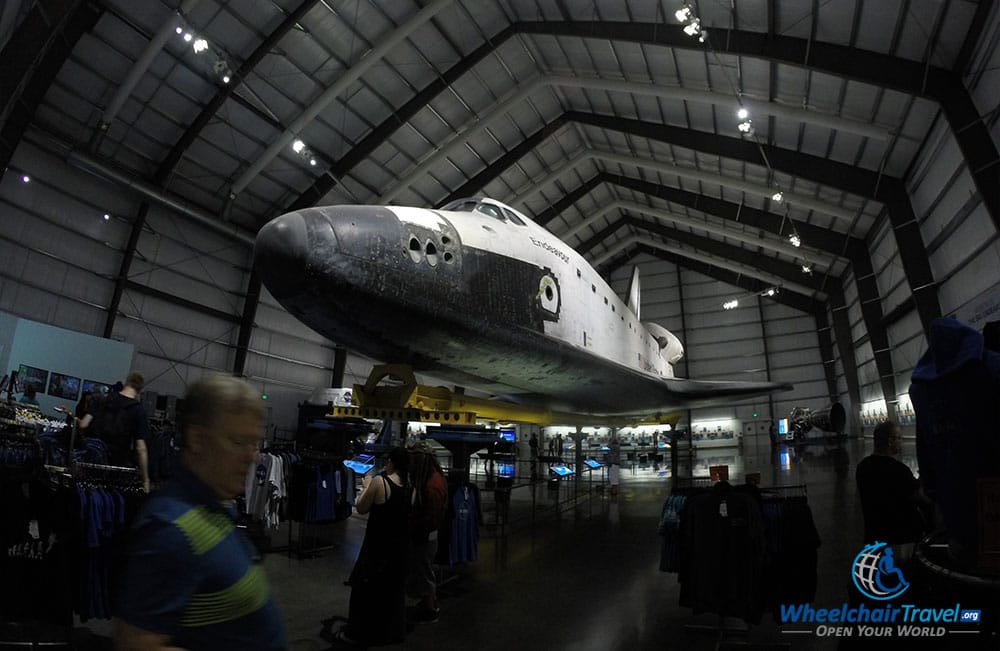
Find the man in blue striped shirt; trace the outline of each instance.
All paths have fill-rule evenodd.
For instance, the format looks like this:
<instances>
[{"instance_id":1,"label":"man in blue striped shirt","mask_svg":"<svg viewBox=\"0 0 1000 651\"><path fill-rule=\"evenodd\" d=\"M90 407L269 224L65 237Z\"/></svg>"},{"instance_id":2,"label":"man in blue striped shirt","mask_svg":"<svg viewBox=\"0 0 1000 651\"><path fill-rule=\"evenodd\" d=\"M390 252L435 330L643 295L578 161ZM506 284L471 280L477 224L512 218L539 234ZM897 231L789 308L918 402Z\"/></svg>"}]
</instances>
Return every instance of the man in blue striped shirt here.
<instances>
[{"instance_id":1,"label":"man in blue striped shirt","mask_svg":"<svg viewBox=\"0 0 1000 651\"><path fill-rule=\"evenodd\" d=\"M287 647L283 618L272 598L252 544L235 526L235 509L231 500L244 491L246 473L257 457L257 448L262 436L262 409L255 391L242 380L221 375L205 377L190 387L185 398L182 420L183 467L174 480L151 496L137 519L130 545L128 563L116 610L114 637L117 650L173 649L206 650L279 650Z\"/></svg>"}]
</instances>

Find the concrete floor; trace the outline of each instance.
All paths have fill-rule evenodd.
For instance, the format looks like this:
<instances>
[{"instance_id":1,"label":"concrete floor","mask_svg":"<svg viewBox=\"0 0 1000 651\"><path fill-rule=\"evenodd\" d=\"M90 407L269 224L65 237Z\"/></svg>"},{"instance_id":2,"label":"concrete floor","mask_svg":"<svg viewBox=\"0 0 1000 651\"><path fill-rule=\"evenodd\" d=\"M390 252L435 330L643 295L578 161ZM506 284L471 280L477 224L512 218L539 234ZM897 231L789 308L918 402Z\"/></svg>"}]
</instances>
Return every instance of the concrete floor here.
<instances>
[{"instance_id":1,"label":"concrete floor","mask_svg":"<svg viewBox=\"0 0 1000 651\"><path fill-rule=\"evenodd\" d=\"M622 491L615 499L598 490L588 494L584 480L576 510L564 502L572 493L568 484L558 493L564 503L556 507L556 494L543 484L514 490L510 518L520 526L503 537L484 527L479 562L447 571L456 578L442 588L440 622L415 626L404 644L387 648L424 649L564 649L606 651L617 649L718 649L718 634L691 630L688 624L717 624L715 615L697 616L677 605L679 589L676 575L658 572L659 542L656 530L662 504L672 485L663 470L640 469L634 473L624 470ZM707 475L707 465L729 464L731 481L741 481L745 472L761 472L764 485L804 484L822 542L819 552L817 607L836 607L848 599L851 563L862 543L862 522L853 469L870 450L870 443L852 441L840 448L815 445L772 451L765 438L758 445L752 438L741 447L700 450L694 461L694 475ZM293 650L330 648L321 635L323 619L346 615L350 589L342 584L350 570L363 534L364 518L356 517L330 527L327 533L338 546L316 558L301 560L269 553L264 564L277 599L286 616ZM745 634L726 634L725 641L761 644L763 648L838 649L838 639L782 633L767 614L762 622ZM901 459L916 468L912 444L905 446ZM895 648L889 640L881 648ZM958 648L956 639L946 648Z\"/></svg>"}]
</instances>

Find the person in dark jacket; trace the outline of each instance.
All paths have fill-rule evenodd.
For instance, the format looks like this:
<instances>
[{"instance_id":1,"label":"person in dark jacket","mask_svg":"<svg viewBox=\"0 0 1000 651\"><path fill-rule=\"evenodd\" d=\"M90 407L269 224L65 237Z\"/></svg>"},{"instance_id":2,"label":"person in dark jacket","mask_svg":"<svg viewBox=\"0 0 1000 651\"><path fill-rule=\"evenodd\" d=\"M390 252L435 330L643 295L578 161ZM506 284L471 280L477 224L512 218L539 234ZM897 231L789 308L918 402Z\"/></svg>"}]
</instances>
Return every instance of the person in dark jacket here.
<instances>
[{"instance_id":1,"label":"person in dark jacket","mask_svg":"<svg viewBox=\"0 0 1000 651\"><path fill-rule=\"evenodd\" d=\"M874 429L874 452L859 463L856 470L856 480L861 501L864 521L864 543L883 542L893 544L913 543L919 540L925 532L924 522L919 510L919 505L923 500L918 482L909 468L894 457L900 452L902 437L899 426L894 421L883 421Z\"/></svg>"},{"instance_id":2,"label":"person in dark jacket","mask_svg":"<svg viewBox=\"0 0 1000 651\"><path fill-rule=\"evenodd\" d=\"M917 450L921 484L926 495L939 505L949 539L949 550L956 560L972 562L976 558L978 538L978 506L977 479L1000 475L1000 438L996 429L1000 416L1000 354L987 349L982 334L952 318L937 318L932 323L928 337L929 347L914 369L909 393L916 413Z\"/></svg>"}]
</instances>

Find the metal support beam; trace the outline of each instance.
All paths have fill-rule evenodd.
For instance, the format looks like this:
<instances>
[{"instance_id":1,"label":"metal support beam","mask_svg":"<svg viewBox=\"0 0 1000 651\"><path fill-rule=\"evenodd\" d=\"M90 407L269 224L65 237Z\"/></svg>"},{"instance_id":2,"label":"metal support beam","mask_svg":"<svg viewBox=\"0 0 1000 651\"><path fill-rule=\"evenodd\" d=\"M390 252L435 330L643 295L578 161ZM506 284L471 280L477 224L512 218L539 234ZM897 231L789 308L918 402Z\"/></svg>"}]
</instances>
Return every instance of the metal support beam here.
<instances>
[{"instance_id":1,"label":"metal support beam","mask_svg":"<svg viewBox=\"0 0 1000 651\"><path fill-rule=\"evenodd\" d=\"M891 351L887 333L882 324L882 305L875 275L869 257L866 264L864 259L852 264L863 318L870 342L881 386L889 411L889 418L894 418L894 402L896 398L895 376L891 356Z\"/></svg>"},{"instance_id":2,"label":"metal support beam","mask_svg":"<svg viewBox=\"0 0 1000 651\"><path fill-rule=\"evenodd\" d=\"M240 326L233 369L234 375L240 376L244 375L251 336L262 287L262 280L256 269L251 272L248 284L242 317L239 321Z\"/></svg>"},{"instance_id":3,"label":"metal support beam","mask_svg":"<svg viewBox=\"0 0 1000 651\"><path fill-rule=\"evenodd\" d=\"M344 376L347 358L347 350L342 346L336 346L334 350L334 362L333 366L331 388L340 388L344 386Z\"/></svg>"},{"instance_id":4,"label":"metal support beam","mask_svg":"<svg viewBox=\"0 0 1000 651\"><path fill-rule=\"evenodd\" d=\"M760 280L709 264L687 258L643 244L636 244L621 255L605 264L599 271L607 276L626 264L639 254L643 253L699 273L753 293L763 293L770 285ZM807 314L811 314L823 307L824 303L790 290L785 290L774 295L771 300Z\"/></svg>"},{"instance_id":5,"label":"metal support beam","mask_svg":"<svg viewBox=\"0 0 1000 651\"><path fill-rule=\"evenodd\" d=\"M261 42L233 75L230 83L220 85L215 94L176 142L157 170L154 180L157 184L163 184L179 162L184 154L205 127L216 115L225 102L265 56L270 53L282 38L317 4L319 0L303 0L295 10L286 16L282 23Z\"/></svg>"},{"instance_id":6,"label":"metal support beam","mask_svg":"<svg viewBox=\"0 0 1000 651\"><path fill-rule=\"evenodd\" d=\"M169 293L158 289L129 280L125 280L124 289L138 292L158 299L177 306L181 307L231 323L237 323L239 320L237 316Z\"/></svg>"},{"instance_id":7,"label":"metal support beam","mask_svg":"<svg viewBox=\"0 0 1000 651\"><path fill-rule=\"evenodd\" d=\"M839 394L837 386L833 339L826 309L822 309L813 314L816 328L820 353L829 395L831 403L839 401Z\"/></svg>"},{"instance_id":8,"label":"metal support beam","mask_svg":"<svg viewBox=\"0 0 1000 651\"><path fill-rule=\"evenodd\" d=\"M139 210L131 225L130 235L125 248L118 275L116 279L111 301L107 309L103 334L103 338L111 338L116 319L125 287L128 282L128 277L137 247L138 240L143 229L150 205L145 201L140 204Z\"/></svg>"},{"instance_id":9,"label":"metal support beam","mask_svg":"<svg viewBox=\"0 0 1000 651\"><path fill-rule=\"evenodd\" d=\"M561 128L566 122L565 116L561 115L538 130L485 169L473 177L448 196L442 204L445 204L455 199L472 196L487 184L496 178L495 169L505 169L511 166Z\"/></svg>"},{"instance_id":10,"label":"metal support beam","mask_svg":"<svg viewBox=\"0 0 1000 651\"><path fill-rule=\"evenodd\" d=\"M253 162L234 182L231 189L232 194L240 194L249 184L285 147L289 146L299 133L347 89L384 58L389 52L437 14L452 4L453 0L434 0L422 8L389 34L380 37L378 45L337 77L336 81L299 114L290 126L260 154L254 157Z\"/></svg>"},{"instance_id":11,"label":"metal support beam","mask_svg":"<svg viewBox=\"0 0 1000 651\"><path fill-rule=\"evenodd\" d=\"M1000 229L1000 167L996 163L1000 157L987 125L983 122L959 76L951 71L921 62L852 47L793 37L733 29L727 29L715 45L719 52L762 59L810 69L932 99L940 103L994 224ZM514 24L518 32L573 37L581 37L659 45L679 49L704 51L705 46L683 33L683 26L658 23L591 21L522 21Z\"/></svg>"},{"instance_id":12,"label":"metal support beam","mask_svg":"<svg viewBox=\"0 0 1000 651\"><path fill-rule=\"evenodd\" d=\"M752 268L759 269L788 282L805 286L817 292L828 292L828 286L835 282L828 281L819 274L807 275L802 273L799 265L772 258L747 249L679 230L660 223L646 221L632 217L624 217L614 222L575 249L584 256L595 246L617 230L624 227L629 227L657 235L673 242L678 242L726 260Z\"/></svg>"},{"instance_id":13,"label":"metal support beam","mask_svg":"<svg viewBox=\"0 0 1000 651\"><path fill-rule=\"evenodd\" d=\"M756 300L761 331L762 350L765 364L765 378L769 383L772 379L769 350L767 341L766 322L764 314L763 301L762 297L758 295ZM769 393L768 397L769 416L773 421L775 413L773 395Z\"/></svg>"},{"instance_id":14,"label":"metal support beam","mask_svg":"<svg viewBox=\"0 0 1000 651\"><path fill-rule=\"evenodd\" d=\"M597 187L601 181L677 204L736 223L747 225L786 238L791 232L783 215L747 206L630 177L603 172L594 177L593 187ZM866 246L863 240L837 231L806 223L796 223L796 229L806 245L838 257L849 257Z\"/></svg>"},{"instance_id":15,"label":"metal support beam","mask_svg":"<svg viewBox=\"0 0 1000 651\"><path fill-rule=\"evenodd\" d=\"M851 405L851 423L857 424L859 411L861 404L860 389L854 343L852 337L847 305L842 285L830 289L829 305L833 320L833 326L836 342L845 376L845 380Z\"/></svg>"},{"instance_id":16,"label":"metal support beam","mask_svg":"<svg viewBox=\"0 0 1000 651\"><path fill-rule=\"evenodd\" d=\"M22 23L14 32L0 53L3 71L0 75L0 178L1 180L26 130L33 120L36 111L54 79L70 55L79 39L93 28L104 11L98 3L78 0L74 1L46 0L36 3Z\"/></svg>"},{"instance_id":17,"label":"metal support beam","mask_svg":"<svg viewBox=\"0 0 1000 651\"><path fill-rule=\"evenodd\" d=\"M930 323L942 314L938 297L937 285L931 271L919 224L914 213L905 188L895 188L886 202L886 207L893 230L902 265L910 287L912 299L918 311L925 335L930 332ZM1000 177L996 180L1000 185Z\"/></svg>"}]
</instances>

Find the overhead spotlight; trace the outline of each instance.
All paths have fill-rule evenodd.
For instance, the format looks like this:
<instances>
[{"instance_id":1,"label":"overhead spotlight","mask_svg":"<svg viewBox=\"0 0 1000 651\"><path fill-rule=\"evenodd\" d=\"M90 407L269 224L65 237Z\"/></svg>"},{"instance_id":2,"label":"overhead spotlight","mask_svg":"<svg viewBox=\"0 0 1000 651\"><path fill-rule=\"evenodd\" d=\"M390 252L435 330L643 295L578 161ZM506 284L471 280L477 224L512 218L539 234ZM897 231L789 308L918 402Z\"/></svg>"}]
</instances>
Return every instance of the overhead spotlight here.
<instances>
[{"instance_id":1,"label":"overhead spotlight","mask_svg":"<svg viewBox=\"0 0 1000 651\"><path fill-rule=\"evenodd\" d=\"M209 45L207 40L203 38L199 38L193 42L193 49L195 53L200 53L208 49Z\"/></svg>"},{"instance_id":2,"label":"overhead spotlight","mask_svg":"<svg viewBox=\"0 0 1000 651\"><path fill-rule=\"evenodd\" d=\"M683 31L690 36L694 36L698 35L701 31L700 23L700 19L695 18L684 27Z\"/></svg>"},{"instance_id":3,"label":"overhead spotlight","mask_svg":"<svg viewBox=\"0 0 1000 651\"><path fill-rule=\"evenodd\" d=\"M305 143L300 139L296 139L292 144L292 148L294 152L298 154L302 153L302 152L305 147Z\"/></svg>"},{"instance_id":4,"label":"overhead spotlight","mask_svg":"<svg viewBox=\"0 0 1000 651\"><path fill-rule=\"evenodd\" d=\"M742 107L737 111L737 117L741 120L746 120L749 116L749 112L746 108Z\"/></svg>"},{"instance_id":5,"label":"overhead spotlight","mask_svg":"<svg viewBox=\"0 0 1000 651\"><path fill-rule=\"evenodd\" d=\"M811 274L812 270L811 266L807 265L802 265L801 269L803 273L807 274Z\"/></svg>"},{"instance_id":6,"label":"overhead spotlight","mask_svg":"<svg viewBox=\"0 0 1000 651\"><path fill-rule=\"evenodd\" d=\"M783 198L783 194L780 190L772 195L771 199L776 202L781 202Z\"/></svg>"},{"instance_id":7,"label":"overhead spotlight","mask_svg":"<svg viewBox=\"0 0 1000 651\"><path fill-rule=\"evenodd\" d=\"M774 296L776 294L776 290L774 288L770 288L766 291L766 295L770 297L770 296Z\"/></svg>"},{"instance_id":8,"label":"overhead spotlight","mask_svg":"<svg viewBox=\"0 0 1000 651\"><path fill-rule=\"evenodd\" d=\"M104 213L103 215L103 219L106 221L110 220L110 216L108 213Z\"/></svg>"},{"instance_id":9,"label":"overhead spotlight","mask_svg":"<svg viewBox=\"0 0 1000 651\"><path fill-rule=\"evenodd\" d=\"M227 74L222 77L223 84L229 84L231 80L231 77Z\"/></svg>"},{"instance_id":10,"label":"overhead spotlight","mask_svg":"<svg viewBox=\"0 0 1000 651\"><path fill-rule=\"evenodd\" d=\"M745 135L749 135L753 133L752 121L748 118L738 124L738 130Z\"/></svg>"},{"instance_id":11,"label":"overhead spotlight","mask_svg":"<svg viewBox=\"0 0 1000 651\"><path fill-rule=\"evenodd\" d=\"M183 28L179 26L175 28L175 32L179 35L181 35L183 32Z\"/></svg>"},{"instance_id":12,"label":"overhead spotlight","mask_svg":"<svg viewBox=\"0 0 1000 651\"><path fill-rule=\"evenodd\" d=\"M691 7L688 5L684 5L683 7L675 12L675 16L678 22L684 23L688 21L693 15Z\"/></svg>"},{"instance_id":13,"label":"overhead spotlight","mask_svg":"<svg viewBox=\"0 0 1000 651\"><path fill-rule=\"evenodd\" d=\"M797 234L794 233L789 236L789 242L795 247L801 247L801 240Z\"/></svg>"},{"instance_id":14,"label":"overhead spotlight","mask_svg":"<svg viewBox=\"0 0 1000 651\"><path fill-rule=\"evenodd\" d=\"M22 183L29 183L31 179L30 178L28 175L22 175L21 179Z\"/></svg>"},{"instance_id":15,"label":"overhead spotlight","mask_svg":"<svg viewBox=\"0 0 1000 651\"><path fill-rule=\"evenodd\" d=\"M311 158L309 162L310 166L316 166L317 164L317 162L315 158Z\"/></svg>"},{"instance_id":16,"label":"overhead spotlight","mask_svg":"<svg viewBox=\"0 0 1000 651\"><path fill-rule=\"evenodd\" d=\"M192 34L188 33L184 33L183 36L183 40L186 42L191 42L193 38Z\"/></svg>"},{"instance_id":17,"label":"overhead spotlight","mask_svg":"<svg viewBox=\"0 0 1000 651\"><path fill-rule=\"evenodd\" d=\"M706 40L708 35L708 31L706 30L702 30L699 35L698 39L699 43L704 43Z\"/></svg>"}]
</instances>

